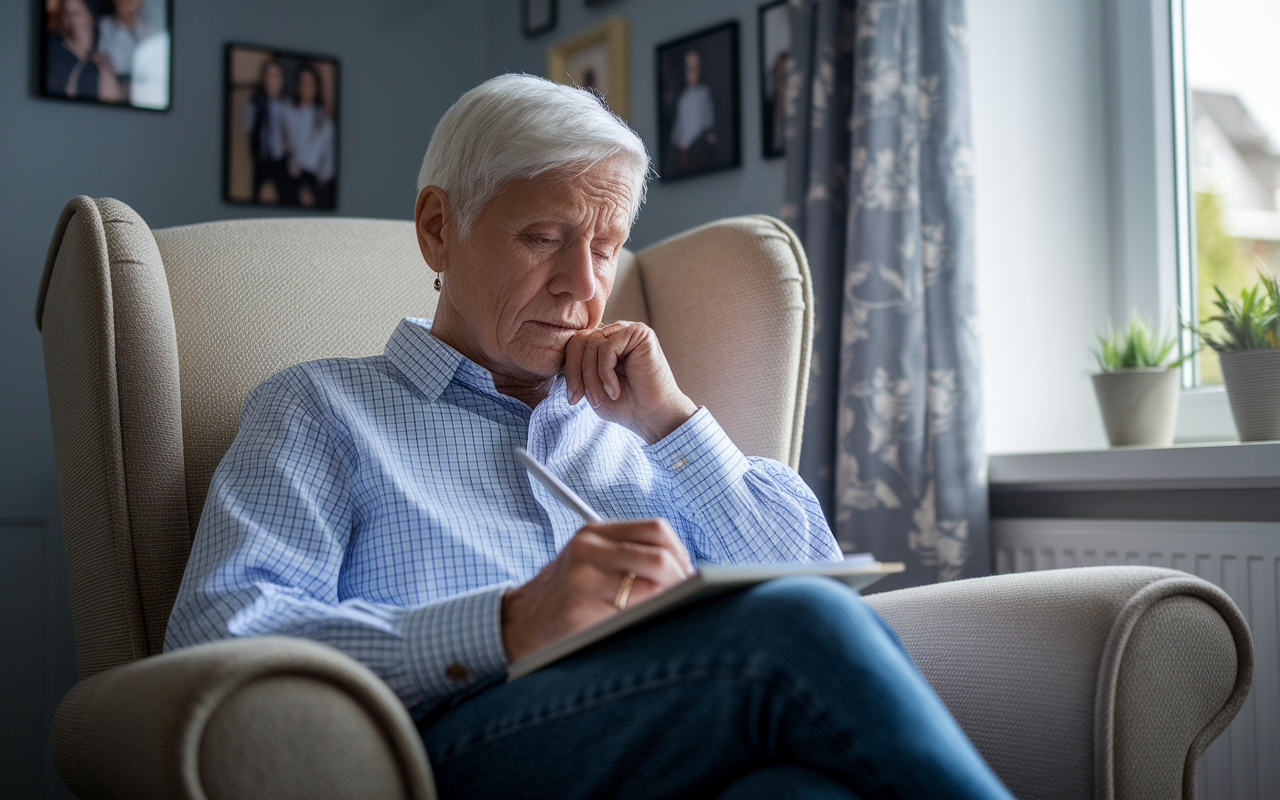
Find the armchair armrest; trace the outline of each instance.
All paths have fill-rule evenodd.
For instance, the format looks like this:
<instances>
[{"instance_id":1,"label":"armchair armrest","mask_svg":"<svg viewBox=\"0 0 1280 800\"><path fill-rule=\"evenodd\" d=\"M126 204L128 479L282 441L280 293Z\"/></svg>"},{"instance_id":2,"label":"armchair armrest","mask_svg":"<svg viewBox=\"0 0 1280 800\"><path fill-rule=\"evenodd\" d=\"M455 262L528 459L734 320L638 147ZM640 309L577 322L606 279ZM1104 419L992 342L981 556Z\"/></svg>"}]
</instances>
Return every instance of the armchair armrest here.
<instances>
[{"instance_id":1,"label":"armchair armrest","mask_svg":"<svg viewBox=\"0 0 1280 800\"><path fill-rule=\"evenodd\" d=\"M867 600L897 632L913 659L994 770L1019 798L1194 798L1195 761L1240 709L1251 683L1253 651L1249 631L1237 607L1224 592L1206 581L1180 571L1147 567L1095 567L1004 575L869 595Z\"/></svg>"},{"instance_id":2,"label":"armchair armrest","mask_svg":"<svg viewBox=\"0 0 1280 800\"><path fill-rule=\"evenodd\" d=\"M397 798L435 800L430 765L414 724L394 693L368 669L335 649L306 640L283 637L255 637L211 643L141 660L94 675L75 686L61 702L53 722L52 742L56 767L63 780L79 798L217 800L221 798Z\"/></svg>"}]
</instances>

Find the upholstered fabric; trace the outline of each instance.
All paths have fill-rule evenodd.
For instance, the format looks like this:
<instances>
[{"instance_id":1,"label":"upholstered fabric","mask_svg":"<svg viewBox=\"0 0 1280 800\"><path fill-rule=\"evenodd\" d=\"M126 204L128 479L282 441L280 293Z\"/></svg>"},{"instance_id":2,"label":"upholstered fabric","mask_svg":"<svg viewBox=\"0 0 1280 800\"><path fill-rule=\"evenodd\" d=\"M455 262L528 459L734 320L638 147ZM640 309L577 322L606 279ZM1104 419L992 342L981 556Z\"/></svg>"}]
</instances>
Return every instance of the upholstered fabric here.
<instances>
[{"instance_id":1,"label":"upholstered fabric","mask_svg":"<svg viewBox=\"0 0 1280 800\"><path fill-rule=\"evenodd\" d=\"M80 798L431 797L430 773L420 741L390 689L345 655L303 640L258 638L219 643L155 657L212 471L236 431L239 406L247 390L285 365L320 356L358 356L378 352L401 315L431 315L436 300L409 222L320 219L221 222L155 231L121 202L80 197L69 202L55 230L36 307L43 335L81 682L64 700L54 721L54 756L59 772ZM1193 796L1194 760L1234 715L1248 687L1253 656L1247 630L1231 600L1207 582L1169 570L1097 568L981 579L872 596L976 745L1021 798L1120 798ZM643 320L655 328L683 389L710 409L743 451L797 464L812 334L812 294L804 255L786 225L759 215L715 222L623 257L606 317Z\"/></svg>"},{"instance_id":2,"label":"upholstered fabric","mask_svg":"<svg viewBox=\"0 0 1280 800\"><path fill-rule=\"evenodd\" d=\"M212 473L234 437L241 404L249 390L286 366L321 357L358 357L379 353L402 316L432 316L438 294L431 289L433 276L420 255L412 222L310 218L245 220L209 223L156 230L155 236L170 290L181 375L182 420L190 517L193 534Z\"/></svg>"},{"instance_id":3,"label":"upholstered fabric","mask_svg":"<svg viewBox=\"0 0 1280 800\"><path fill-rule=\"evenodd\" d=\"M300 638L262 637L207 644L138 661L82 681L62 700L53 734L54 757L64 781L80 798L128 798L136 800L306 799L351 798L424 800L435 797L430 770L416 727L391 690L363 666L335 650Z\"/></svg>"},{"instance_id":4,"label":"upholstered fabric","mask_svg":"<svg viewBox=\"0 0 1280 800\"><path fill-rule=\"evenodd\" d=\"M792 231L780 221L760 214L718 221L661 241L636 253L636 265L648 312L648 324L655 330L681 389L696 402L707 406L733 440L745 453L772 457L795 468L798 464L809 369L809 345L812 338L813 300L806 259Z\"/></svg>"},{"instance_id":5,"label":"upholstered fabric","mask_svg":"<svg viewBox=\"0 0 1280 800\"><path fill-rule=\"evenodd\" d=\"M177 356L173 349L173 321L160 258L147 225L128 206L113 200L94 201L80 196L69 203L60 217L46 262L37 311L43 338L80 672L82 677L160 651L172 601L182 574L190 544L184 481Z\"/></svg>"},{"instance_id":6,"label":"upholstered fabric","mask_svg":"<svg viewBox=\"0 0 1280 800\"><path fill-rule=\"evenodd\" d=\"M1005 575L871 595L868 600L896 630L915 661L984 756L1017 797L1051 800L1087 797L1113 799L1194 797L1194 761L1235 714L1247 693L1252 669L1252 645L1245 623L1232 600L1212 584L1179 571L1147 567L1099 567Z\"/></svg>"}]
</instances>

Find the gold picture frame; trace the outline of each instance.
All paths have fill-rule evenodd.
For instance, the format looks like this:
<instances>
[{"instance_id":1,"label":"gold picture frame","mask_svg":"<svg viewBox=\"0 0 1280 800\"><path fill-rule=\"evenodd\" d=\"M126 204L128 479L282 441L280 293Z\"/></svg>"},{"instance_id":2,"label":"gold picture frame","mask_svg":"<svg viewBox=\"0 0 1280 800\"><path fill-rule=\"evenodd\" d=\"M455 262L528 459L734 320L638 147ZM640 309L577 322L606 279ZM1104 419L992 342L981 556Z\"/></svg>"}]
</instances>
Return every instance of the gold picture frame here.
<instances>
[{"instance_id":1,"label":"gold picture frame","mask_svg":"<svg viewBox=\"0 0 1280 800\"><path fill-rule=\"evenodd\" d=\"M603 94L611 110L625 121L630 117L630 22L625 17L613 16L600 25L551 45L547 52L547 77L558 82L597 89Z\"/></svg>"}]
</instances>

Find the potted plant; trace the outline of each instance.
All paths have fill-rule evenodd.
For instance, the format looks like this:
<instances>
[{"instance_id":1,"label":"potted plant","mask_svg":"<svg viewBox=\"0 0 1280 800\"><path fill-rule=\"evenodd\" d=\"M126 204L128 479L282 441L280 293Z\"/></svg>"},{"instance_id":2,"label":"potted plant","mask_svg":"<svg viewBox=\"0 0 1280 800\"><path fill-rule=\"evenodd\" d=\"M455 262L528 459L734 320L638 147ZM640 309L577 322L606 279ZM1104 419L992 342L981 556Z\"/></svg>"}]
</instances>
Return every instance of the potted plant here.
<instances>
[{"instance_id":1,"label":"potted plant","mask_svg":"<svg viewBox=\"0 0 1280 800\"><path fill-rule=\"evenodd\" d=\"M1107 335L1097 334L1097 347L1093 352L1100 370L1092 379L1110 446L1167 446L1172 443L1180 394L1179 374L1176 368L1186 357L1169 362L1177 341L1174 336L1161 336L1135 311L1126 327L1118 332L1108 324Z\"/></svg>"},{"instance_id":2,"label":"potted plant","mask_svg":"<svg viewBox=\"0 0 1280 800\"><path fill-rule=\"evenodd\" d=\"M1207 320L1221 325L1222 334L1216 336L1201 329L1197 332L1204 343L1218 353L1232 414L1241 442L1280 439L1280 289L1276 277L1263 276L1259 284L1243 290L1238 302L1227 298L1220 288L1214 287L1218 298L1213 302L1219 313Z\"/></svg>"}]
</instances>

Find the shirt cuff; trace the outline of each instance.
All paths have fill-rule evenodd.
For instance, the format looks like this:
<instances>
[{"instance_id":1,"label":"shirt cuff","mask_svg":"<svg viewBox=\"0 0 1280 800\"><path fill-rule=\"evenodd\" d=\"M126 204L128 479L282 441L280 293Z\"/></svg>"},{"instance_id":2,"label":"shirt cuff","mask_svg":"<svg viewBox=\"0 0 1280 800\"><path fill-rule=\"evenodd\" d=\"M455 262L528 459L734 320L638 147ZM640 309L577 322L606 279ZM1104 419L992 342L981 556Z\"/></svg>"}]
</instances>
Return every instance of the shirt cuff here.
<instances>
[{"instance_id":1,"label":"shirt cuff","mask_svg":"<svg viewBox=\"0 0 1280 800\"><path fill-rule=\"evenodd\" d=\"M729 438L705 406L701 406L687 421L662 440L646 448L651 462L663 473L669 476L680 500L696 508L704 508L725 492L751 469L747 458Z\"/></svg>"},{"instance_id":2,"label":"shirt cuff","mask_svg":"<svg viewBox=\"0 0 1280 800\"><path fill-rule=\"evenodd\" d=\"M515 584L504 583L468 592L409 611L404 622L409 669L421 690L427 697L444 698L477 684L498 678L506 672L507 659L501 631L501 603L506 590Z\"/></svg>"}]
</instances>

